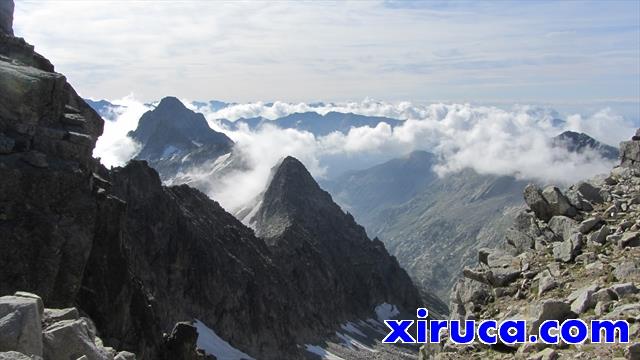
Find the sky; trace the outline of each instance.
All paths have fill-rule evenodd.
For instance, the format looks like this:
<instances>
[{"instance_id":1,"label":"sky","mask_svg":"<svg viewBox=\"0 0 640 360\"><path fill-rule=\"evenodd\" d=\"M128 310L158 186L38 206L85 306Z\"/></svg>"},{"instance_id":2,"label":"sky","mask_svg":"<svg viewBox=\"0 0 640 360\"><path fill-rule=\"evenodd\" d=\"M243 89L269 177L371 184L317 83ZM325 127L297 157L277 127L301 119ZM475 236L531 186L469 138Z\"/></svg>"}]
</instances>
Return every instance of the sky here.
<instances>
[{"instance_id":1,"label":"sky","mask_svg":"<svg viewBox=\"0 0 640 360\"><path fill-rule=\"evenodd\" d=\"M285 1L265 2L179 1L35 1L17 0L14 27L17 35L24 37L56 65L56 70L65 74L83 97L116 99L132 93L141 101L151 101L169 95L196 100L216 99L239 102L266 101L343 101L370 98L388 101L505 103L600 104L619 103L637 112L640 95L640 1L493 1L413 1L301 2Z\"/></svg>"}]
</instances>

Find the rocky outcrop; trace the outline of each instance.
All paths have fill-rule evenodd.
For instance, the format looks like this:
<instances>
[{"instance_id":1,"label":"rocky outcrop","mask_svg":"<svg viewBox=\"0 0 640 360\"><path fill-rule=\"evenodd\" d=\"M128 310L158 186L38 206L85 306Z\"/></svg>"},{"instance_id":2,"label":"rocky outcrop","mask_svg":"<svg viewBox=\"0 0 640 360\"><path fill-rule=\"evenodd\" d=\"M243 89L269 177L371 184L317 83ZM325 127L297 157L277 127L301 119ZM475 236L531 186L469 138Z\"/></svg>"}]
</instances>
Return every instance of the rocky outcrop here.
<instances>
[{"instance_id":1,"label":"rocky outcrop","mask_svg":"<svg viewBox=\"0 0 640 360\"><path fill-rule=\"evenodd\" d=\"M0 33L3 33L7 35L13 35L13 18L14 4L13 0L5 0L0 3Z\"/></svg>"},{"instance_id":2,"label":"rocky outcrop","mask_svg":"<svg viewBox=\"0 0 640 360\"><path fill-rule=\"evenodd\" d=\"M629 167L636 168L640 167L640 130L638 130L634 136L632 141L628 141L620 143L621 159L621 165L625 167Z\"/></svg>"},{"instance_id":3,"label":"rocky outcrop","mask_svg":"<svg viewBox=\"0 0 640 360\"><path fill-rule=\"evenodd\" d=\"M563 320L569 318L579 318L588 321L598 318L631 320L631 344L583 344L574 346L534 344L486 346L478 343L464 347L446 343L435 346L424 347L421 351L421 358L452 359L463 357L499 359L522 358L543 358L553 352L553 356L589 359L613 358L623 353L630 359L634 359L640 327L637 322L640 317L640 298L636 285L640 280L638 269L640 217L640 172L634 161L630 161L632 151L626 150L640 145L640 137L634 136L633 140L622 144L621 166L614 168L609 176L595 179L572 186L566 192L577 192L588 206L571 210L564 199L572 198L556 188L543 191L530 185L525 191L525 200L529 206L518 218L512 229L520 235L511 237L531 239L525 246L517 246L507 237L508 254L498 250L482 250L478 266L466 269L454 289L451 299L451 317L455 319L527 319L533 333L544 320Z\"/></svg>"},{"instance_id":4,"label":"rocky outcrop","mask_svg":"<svg viewBox=\"0 0 640 360\"><path fill-rule=\"evenodd\" d=\"M44 308L44 304L41 298L34 294L23 292L17 292L13 295L0 297L0 359L37 359L58 360L77 359L106 360L121 359L128 353L124 352L119 353L112 348L104 346L102 340L96 336L96 329L91 320L85 317L81 317L76 308L60 309L52 309ZM136 359L134 354L128 359Z\"/></svg>"}]
</instances>

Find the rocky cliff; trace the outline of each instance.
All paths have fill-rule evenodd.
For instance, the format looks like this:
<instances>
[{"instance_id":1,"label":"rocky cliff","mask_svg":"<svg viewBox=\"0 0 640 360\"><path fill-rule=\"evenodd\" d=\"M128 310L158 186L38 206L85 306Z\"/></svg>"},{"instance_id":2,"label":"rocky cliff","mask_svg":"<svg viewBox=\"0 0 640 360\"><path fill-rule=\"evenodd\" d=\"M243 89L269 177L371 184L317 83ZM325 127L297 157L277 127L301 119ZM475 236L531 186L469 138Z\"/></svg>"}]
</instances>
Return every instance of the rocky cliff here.
<instances>
[{"instance_id":1,"label":"rocky cliff","mask_svg":"<svg viewBox=\"0 0 640 360\"><path fill-rule=\"evenodd\" d=\"M76 331L87 348L78 352L51 355L52 360L76 358L83 354L90 359L112 359L117 355L107 347L134 352L139 359L212 359L195 348L200 346L214 356L218 350L238 354L236 358L296 359L305 357L302 344L321 341L345 320L371 316L378 301L411 308L419 302L415 288L379 242L370 242L358 226L330 202L330 198L314 204L327 225L335 220L339 226L330 228L332 242L298 258L290 256L280 240L267 243L199 191L186 186L163 187L158 173L142 161L132 161L125 167L107 170L91 156L97 137L102 133L103 120L76 94L63 75L53 72L53 66L25 41L0 32L0 269L0 296L22 290L39 294L46 305L61 309L77 308L66 324L29 328L15 326L22 313L1 308L0 334L15 334L14 329L37 339L51 326L53 331ZM299 227L305 237L296 246L294 238L288 237L293 252L313 245L308 241L320 241L319 228ZM0 352L26 350L1 338ZM338 257L322 255L334 251L330 245L346 251ZM303 176L307 170L294 167ZM37 349L27 355L39 356ZM319 285L304 280L320 280ZM0 357L21 355L3 353ZM80 314L94 321L79 319ZM322 266L309 267L312 262Z\"/></svg>"},{"instance_id":2,"label":"rocky cliff","mask_svg":"<svg viewBox=\"0 0 640 360\"><path fill-rule=\"evenodd\" d=\"M466 269L451 294L451 317L455 319L529 319L533 331L544 320L563 320L569 318L627 320L631 323L630 337L631 344L617 344L545 345L541 344L509 345L499 344L492 347L478 343L468 346L458 346L448 343L429 345L421 350L421 358L454 359L462 357L482 359L507 359L516 358L545 359L568 358L593 359L616 358L639 359L640 355L638 337L640 333L640 295L636 286L640 280L640 166L640 129L632 140L621 143L620 150L622 162L607 175L578 183L564 192L552 186L542 189L530 184L523 193L528 208L517 215L514 223L506 236L504 249L482 249L478 255L478 266Z\"/></svg>"}]
</instances>

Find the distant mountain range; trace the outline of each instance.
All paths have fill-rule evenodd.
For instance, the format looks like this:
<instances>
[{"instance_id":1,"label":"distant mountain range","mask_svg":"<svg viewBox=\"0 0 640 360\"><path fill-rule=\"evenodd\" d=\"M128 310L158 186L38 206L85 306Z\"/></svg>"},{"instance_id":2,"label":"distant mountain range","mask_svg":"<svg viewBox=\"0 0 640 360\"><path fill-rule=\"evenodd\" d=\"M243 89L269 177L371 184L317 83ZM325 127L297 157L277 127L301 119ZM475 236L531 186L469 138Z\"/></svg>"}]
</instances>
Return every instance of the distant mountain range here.
<instances>
[{"instance_id":1,"label":"distant mountain range","mask_svg":"<svg viewBox=\"0 0 640 360\"><path fill-rule=\"evenodd\" d=\"M314 112L307 112L303 113L295 113L275 120L271 120L261 117L247 119L243 118L235 121L224 120L220 120L222 125L232 130L236 130L241 124L245 124L251 129L258 129L267 124L286 129L295 129L310 132L317 136L323 136L335 131L346 133L352 128L365 126L374 127L380 123L384 123L394 127L403 123L402 120L393 119L385 117L367 116L350 113L329 112L324 115Z\"/></svg>"}]
</instances>

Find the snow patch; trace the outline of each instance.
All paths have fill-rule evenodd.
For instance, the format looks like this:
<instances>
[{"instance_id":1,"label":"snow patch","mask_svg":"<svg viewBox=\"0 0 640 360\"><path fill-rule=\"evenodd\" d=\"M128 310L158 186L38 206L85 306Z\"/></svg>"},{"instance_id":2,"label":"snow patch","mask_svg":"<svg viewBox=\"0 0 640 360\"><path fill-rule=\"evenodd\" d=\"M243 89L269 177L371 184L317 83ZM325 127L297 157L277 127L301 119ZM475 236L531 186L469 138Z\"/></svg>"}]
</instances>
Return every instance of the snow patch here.
<instances>
[{"instance_id":1,"label":"snow patch","mask_svg":"<svg viewBox=\"0 0 640 360\"><path fill-rule=\"evenodd\" d=\"M233 347L227 342L221 338L211 329L199 320L195 319L194 324L198 333L197 348L204 350L207 354L214 355L219 360L255 360L252 357Z\"/></svg>"},{"instance_id":2,"label":"snow patch","mask_svg":"<svg viewBox=\"0 0 640 360\"><path fill-rule=\"evenodd\" d=\"M314 354L319 356L321 359L326 360L344 360L344 359L336 355L331 353L319 346L315 345L305 344L306 351L307 351Z\"/></svg>"},{"instance_id":3,"label":"snow patch","mask_svg":"<svg viewBox=\"0 0 640 360\"><path fill-rule=\"evenodd\" d=\"M384 320L392 319L400 313L396 306L386 303L382 303L375 308L376 317L380 322L384 322Z\"/></svg>"},{"instance_id":4,"label":"snow patch","mask_svg":"<svg viewBox=\"0 0 640 360\"><path fill-rule=\"evenodd\" d=\"M356 348L359 349L365 350L371 352L376 352L378 351L370 347L365 345L359 341L348 335L337 332L336 331L336 336L341 339L343 343L347 348L352 349Z\"/></svg>"}]
</instances>

